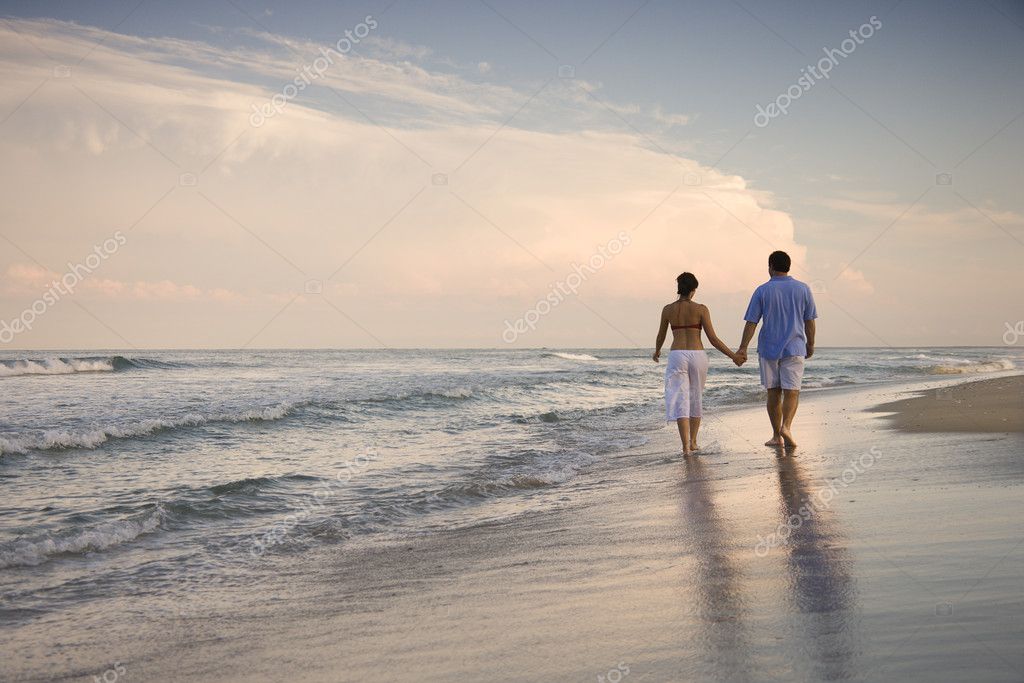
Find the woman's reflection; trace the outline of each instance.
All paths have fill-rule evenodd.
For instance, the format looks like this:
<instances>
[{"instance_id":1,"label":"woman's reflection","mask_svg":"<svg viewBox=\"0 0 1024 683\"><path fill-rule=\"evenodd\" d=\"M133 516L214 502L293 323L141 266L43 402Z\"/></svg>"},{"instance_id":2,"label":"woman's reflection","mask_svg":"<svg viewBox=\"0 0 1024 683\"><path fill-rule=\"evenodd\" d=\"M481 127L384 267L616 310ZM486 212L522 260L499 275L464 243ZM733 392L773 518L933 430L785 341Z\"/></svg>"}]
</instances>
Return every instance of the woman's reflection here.
<instances>
[{"instance_id":1,"label":"woman's reflection","mask_svg":"<svg viewBox=\"0 0 1024 683\"><path fill-rule=\"evenodd\" d=\"M798 458L780 452L776 460L782 505L783 523L788 535L783 544L786 553L791 599L796 610L805 616L803 633L797 635L810 657L814 678L821 680L841 680L853 676L853 660L857 650L856 644L855 585L843 537L828 506L822 503L823 498L810 489L805 471Z\"/></svg>"},{"instance_id":2,"label":"woman's reflection","mask_svg":"<svg viewBox=\"0 0 1024 683\"><path fill-rule=\"evenodd\" d=\"M684 490L681 498L688 531L692 533L697 576L686 584L696 589L695 601L699 631L697 635L698 656L706 675L718 680L752 680L754 669L749 658L749 637L743 619L748 610L743 598L743 579L736 556L737 550L729 541L735 537L726 527L715 506L712 483L706 467L699 457L684 457ZM742 548L737 552L749 552Z\"/></svg>"}]
</instances>

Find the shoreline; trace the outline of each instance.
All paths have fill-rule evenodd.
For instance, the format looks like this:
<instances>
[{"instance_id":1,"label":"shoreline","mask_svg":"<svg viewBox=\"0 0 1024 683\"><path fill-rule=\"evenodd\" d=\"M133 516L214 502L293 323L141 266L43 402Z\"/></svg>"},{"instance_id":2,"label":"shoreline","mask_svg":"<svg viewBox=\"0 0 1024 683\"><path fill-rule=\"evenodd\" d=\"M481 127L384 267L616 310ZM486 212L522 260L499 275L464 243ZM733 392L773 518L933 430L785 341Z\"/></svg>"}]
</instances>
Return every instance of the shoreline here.
<instances>
[{"instance_id":1,"label":"shoreline","mask_svg":"<svg viewBox=\"0 0 1024 683\"><path fill-rule=\"evenodd\" d=\"M807 395L794 427L801 446L789 455L760 445L766 425L762 407L739 407L707 416L701 456L677 457L674 429L654 431L648 444L610 456L562 487L565 506L544 512L527 510L511 518L382 544L339 545L270 560L258 585L196 585L175 596L117 595L5 630L10 680L70 679L103 674L115 661L140 680L454 681L593 680L598 677L654 681L694 680L1019 680L1023 571L1011 553L1019 552L1019 507L1024 498L1024 473L1018 433L988 439L886 430L868 410L913 388L873 387ZM796 525L791 520L827 488L836 493ZM758 547L787 524L786 542Z\"/></svg>"},{"instance_id":2,"label":"shoreline","mask_svg":"<svg viewBox=\"0 0 1024 683\"><path fill-rule=\"evenodd\" d=\"M914 433L882 429L869 408L913 388L862 387L857 391L817 392L802 403L795 428L801 447L787 455L759 444L767 426L761 407L737 408L710 416L702 433L705 451L693 459L676 456L674 429L652 431L649 443L611 456L563 487L565 506L551 511L528 510L504 519L394 542L325 547L269 564L258 586L193 586L155 612L152 596L114 596L7 630L10 680L46 680L101 676L116 661L138 680L458 681L591 680L599 676L647 681L935 680L1014 681L1023 667L1020 615L1024 610L1022 563L1008 559L1019 548L1019 506L1024 497L1024 473L1018 433L981 441L967 435ZM820 502L799 524L792 521L813 497ZM758 546L786 525L784 543ZM870 453L869 465L847 474Z\"/></svg>"},{"instance_id":3,"label":"shoreline","mask_svg":"<svg viewBox=\"0 0 1024 683\"><path fill-rule=\"evenodd\" d=\"M995 433L1024 432L1024 374L1011 376L975 380L918 391L916 396L886 403L871 408L869 412L888 413L881 417L897 429L907 432L950 432Z\"/></svg>"}]
</instances>

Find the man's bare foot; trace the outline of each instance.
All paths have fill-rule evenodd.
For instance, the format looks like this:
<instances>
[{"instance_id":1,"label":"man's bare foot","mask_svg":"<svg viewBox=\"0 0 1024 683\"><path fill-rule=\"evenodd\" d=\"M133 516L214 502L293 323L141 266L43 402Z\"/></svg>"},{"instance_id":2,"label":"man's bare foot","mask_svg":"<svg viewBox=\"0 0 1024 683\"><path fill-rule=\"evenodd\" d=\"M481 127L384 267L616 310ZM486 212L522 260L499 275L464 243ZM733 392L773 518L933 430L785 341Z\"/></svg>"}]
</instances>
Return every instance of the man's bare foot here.
<instances>
[{"instance_id":1,"label":"man's bare foot","mask_svg":"<svg viewBox=\"0 0 1024 683\"><path fill-rule=\"evenodd\" d=\"M791 448L798 446L788 428L784 428L780 430L780 435L785 446Z\"/></svg>"},{"instance_id":2,"label":"man's bare foot","mask_svg":"<svg viewBox=\"0 0 1024 683\"><path fill-rule=\"evenodd\" d=\"M765 442L765 445L771 447L778 447L784 445L781 436L776 436L771 439Z\"/></svg>"}]
</instances>

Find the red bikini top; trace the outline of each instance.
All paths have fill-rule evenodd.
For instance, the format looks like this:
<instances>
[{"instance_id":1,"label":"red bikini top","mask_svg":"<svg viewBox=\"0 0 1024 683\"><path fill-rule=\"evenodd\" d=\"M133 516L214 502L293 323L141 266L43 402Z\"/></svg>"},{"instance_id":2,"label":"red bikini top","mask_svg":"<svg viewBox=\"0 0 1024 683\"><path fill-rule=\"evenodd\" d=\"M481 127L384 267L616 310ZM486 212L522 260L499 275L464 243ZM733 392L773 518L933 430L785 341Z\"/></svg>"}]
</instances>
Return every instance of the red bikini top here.
<instances>
[{"instance_id":1,"label":"red bikini top","mask_svg":"<svg viewBox=\"0 0 1024 683\"><path fill-rule=\"evenodd\" d=\"M671 325L671 329L674 331L682 329L694 329L701 330L701 322L688 325Z\"/></svg>"}]
</instances>

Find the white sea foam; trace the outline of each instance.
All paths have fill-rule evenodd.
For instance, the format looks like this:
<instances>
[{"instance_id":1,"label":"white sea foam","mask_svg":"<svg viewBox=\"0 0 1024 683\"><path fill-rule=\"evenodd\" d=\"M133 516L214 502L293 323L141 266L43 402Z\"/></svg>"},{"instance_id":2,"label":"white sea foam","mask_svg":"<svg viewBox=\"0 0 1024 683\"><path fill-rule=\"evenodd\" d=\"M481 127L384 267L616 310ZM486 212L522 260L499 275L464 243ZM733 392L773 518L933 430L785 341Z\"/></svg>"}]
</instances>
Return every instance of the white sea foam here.
<instances>
[{"instance_id":1,"label":"white sea foam","mask_svg":"<svg viewBox=\"0 0 1024 683\"><path fill-rule=\"evenodd\" d=\"M939 365L931 366L928 371L932 374L977 374L997 372L1012 370L1016 367L1015 363L1010 358L1000 358L995 360L975 362L967 361L954 361L949 364L944 363Z\"/></svg>"},{"instance_id":2,"label":"white sea foam","mask_svg":"<svg viewBox=\"0 0 1024 683\"><path fill-rule=\"evenodd\" d=\"M547 355L568 360L587 361L595 361L599 359L589 354L578 354L563 352L551 352Z\"/></svg>"},{"instance_id":3,"label":"white sea foam","mask_svg":"<svg viewBox=\"0 0 1024 683\"><path fill-rule=\"evenodd\" d=\"M74 359L49 358L41 360L20 360L14 361L9 364L0 363L0 377L12 377L28 375L62 375L86 372L111 372L115 370L112 359Z\"/></svg>"},{"instance_id":4,"label":"white sea foam","mask_svg":"<svg viewBox=\"0 0 1024 683\"><path fill-rule=\"evenodd\" d=\"M50 534L30 539L22 539L0 544L0 568L35 566L45 562L55 555L99 551L131 541L141 535L155 531L160 524L162 512L158 509L140 518L113 521L93 527L60 534Z\"/></svg>"},{"instance_id":5,"label":"white sea foam","mask_svg":"<svg viewBox=\"0 0 1024 683\"><path fill-rule=\"evenodd\" d=\"M7 453L24 453L31 450L54 450L75 448L94 449L111 439L123 439L149 435L160 431L220 422L236 423L279 420L291 413L299 404L283 403L278 405L260 408L254 408L235 413L189 414L173 419L148 419L124 425L114 425L81 431L53 430L22 436L0 437L0 455Z\"/></svg>"}]
</instances>

